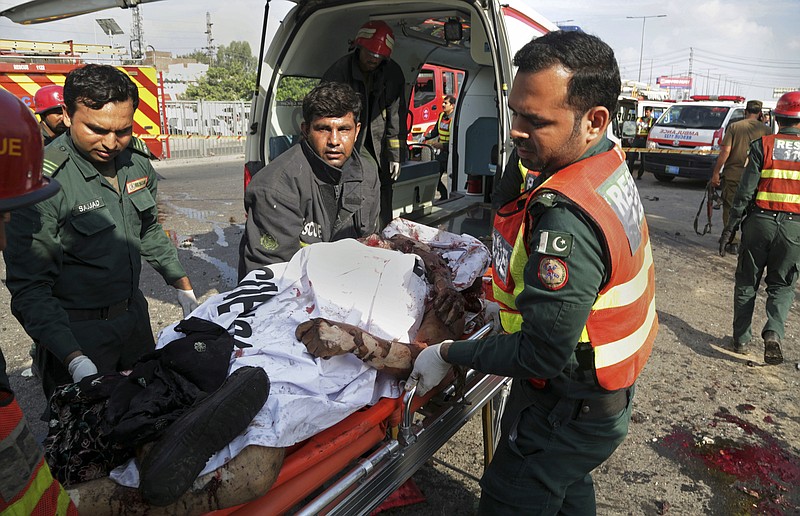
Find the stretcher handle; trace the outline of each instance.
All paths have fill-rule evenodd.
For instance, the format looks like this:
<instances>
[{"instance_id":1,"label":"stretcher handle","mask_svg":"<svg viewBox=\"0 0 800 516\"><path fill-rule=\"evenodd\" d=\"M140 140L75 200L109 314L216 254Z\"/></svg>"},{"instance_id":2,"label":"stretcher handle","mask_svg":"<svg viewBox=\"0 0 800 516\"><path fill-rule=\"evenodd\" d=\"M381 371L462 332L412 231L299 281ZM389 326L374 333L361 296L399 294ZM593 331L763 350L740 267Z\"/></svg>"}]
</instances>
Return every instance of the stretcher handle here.
<instances>
[{"instance_id":1,"label":"stretcher handle","mask_svg":"<svg viewBox=\"0 0 800 516\"><path fill-rule=\"evenodd\" d=\"M412 389L404 393L403 402L403 414L402 421L399 427L399 435L398 439L403 446L407 446L415 442L417 437L412 429L413 419L412 401L418 387L415 385ZM493 329L493 322L489 321L465 340L477 340L487 335Z\"/></svg>"}]
</instances>

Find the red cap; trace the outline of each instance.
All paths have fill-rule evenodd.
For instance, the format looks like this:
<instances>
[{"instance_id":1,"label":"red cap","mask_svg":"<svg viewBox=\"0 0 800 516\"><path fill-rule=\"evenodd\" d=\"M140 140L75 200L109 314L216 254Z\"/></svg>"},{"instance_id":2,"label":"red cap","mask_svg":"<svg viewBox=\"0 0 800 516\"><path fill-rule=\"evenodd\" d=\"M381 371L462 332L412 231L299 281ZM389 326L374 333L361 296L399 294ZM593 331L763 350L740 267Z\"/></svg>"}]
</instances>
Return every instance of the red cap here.
<instances>
[{"instance_id":1,"label":"red cap","mask_svg":"<svg viewBox=\"0 0 800 516\"><path fill-rule=\"evenodd\" d=\"M61 107L64 103L63 92L63 87L58 85L49 85L40 88L34 95L35 113L40 114L55 109L61 109Z\"/></svg>"},{"instance_id":2,"label":"red cap","mask_svg":"<svg viewBox=\"0 0 800 516\"><path fill-rule=\"evenodd\" d=\"M783 94L776 103L776 107L773 111L774 115L789 118L800 118L800 91L794 91Z\"/></svg>"},{"instance_id":3,"label":"red cap","mask_svg":"<svg viewBox=\"0 0 800 516\"><path fill-rule=\"evenodd\" d=\"M369 52L379 55L386 59L390 58L394 44L393 30L383 21L371 21L364 24L359 30L354 41L354 45L365 49Z\"/></svg>"}]
</instances>

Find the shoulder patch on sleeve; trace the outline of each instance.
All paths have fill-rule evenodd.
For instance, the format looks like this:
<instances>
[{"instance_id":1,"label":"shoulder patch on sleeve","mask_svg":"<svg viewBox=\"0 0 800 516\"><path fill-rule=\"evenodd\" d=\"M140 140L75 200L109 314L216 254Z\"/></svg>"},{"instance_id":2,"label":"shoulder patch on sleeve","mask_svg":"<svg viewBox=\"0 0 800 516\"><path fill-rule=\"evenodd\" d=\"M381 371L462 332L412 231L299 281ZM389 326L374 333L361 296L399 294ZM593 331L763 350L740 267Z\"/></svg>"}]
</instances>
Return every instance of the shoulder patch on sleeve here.
<instances>
[{"instance_id":1,"label":"shoulder patch on sleeve","mask_svg":"<svg viewBox=\"0 0 800 516\"><path fill-rule=\"evenodd\" d=\"M539 254L561 257L568 257L571 252L574 238L572 234L568 233L544 230L539 231L539 238L536 250Z\"/></svg>"},{"instance_id":2,"label":"shoulder patch on sleeve","mask_svg":"<svg viewBox=\"0 0 800 516\"><path fill-rule=\"evenodd\" d=\"M149 149L144 141L134 136L132 137L130 142L128 148L150 159L158 159Z\"/></svg>"},{"instance_id":3,"label":"shoulder patch on sleeve","mask_svg":"<svg viewBox=\"0 0 800 516\"><path fill-rule=\"evenodd\" d=\"M49 146L45 148L42 173L46 176L51 177L68 161L69 155L63 147Z\"/></svg>"},{"instance_id":4,"label":"shoulder patch on sleeve","mask_svg":"<svg viewBox=\"0 0 800 516\"><path fill-rule=\"evenodd\" d=\"M540 261L538 269L538 276L542 284L546 289L554 291L561 289L567 284L568 278L568 269L565 262L557 258L545 256Z\"/></svg>"}]
</instances>

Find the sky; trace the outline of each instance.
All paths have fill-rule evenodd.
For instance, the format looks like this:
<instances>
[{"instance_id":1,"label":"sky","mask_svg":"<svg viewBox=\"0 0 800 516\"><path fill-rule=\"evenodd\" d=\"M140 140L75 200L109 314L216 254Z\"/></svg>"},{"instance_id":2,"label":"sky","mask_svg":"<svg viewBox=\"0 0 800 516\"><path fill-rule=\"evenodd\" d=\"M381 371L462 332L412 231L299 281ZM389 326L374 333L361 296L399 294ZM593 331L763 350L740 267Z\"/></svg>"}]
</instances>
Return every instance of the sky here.
<instances>
[{"instance_id":1,"label":"sky","mask_svg":"<svg viewBox=\"0 0 800 516\"><path fill-rule=\"evenodd\" d=\"M774 87L800 88L800 32L797 28L800 17L800 0L672 0L668 2L641 0L633 4L627 0L526 0L529 5L554 22L564 25L576 25L606 41L615 51L624 78L653 84L658 76L686 76L692 70L695 94L738 94L748 98L771 99ZM259 51L264 0L167 0L141 5L145 42L157 49L182 54L206 47L206 13L210 12L215 46L236 40L248 40L254 53ZM113 9L56 22L30 26L17 25L5 18L0 18L0 38L45 41L62 41L70 38L79 43L109 44L109 37L103 34L95 19L113 17L126 33L113 39L114 45L128 45L132 15L129 10ZM273 0L270 4L270 17L273 24L283 17L292 4L283 0ZM22 0L0 0L0 10L20 4ZM663 15L667 17L644 19L639 17Z\"/></svg>"}]
</instances>

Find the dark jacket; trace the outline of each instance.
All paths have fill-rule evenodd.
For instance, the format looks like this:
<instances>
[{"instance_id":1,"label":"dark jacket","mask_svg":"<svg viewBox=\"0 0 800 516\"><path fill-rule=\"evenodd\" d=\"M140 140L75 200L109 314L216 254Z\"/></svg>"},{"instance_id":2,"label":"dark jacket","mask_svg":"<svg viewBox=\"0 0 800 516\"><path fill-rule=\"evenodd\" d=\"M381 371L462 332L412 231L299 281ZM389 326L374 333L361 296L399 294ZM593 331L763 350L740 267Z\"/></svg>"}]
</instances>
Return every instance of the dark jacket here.
<instances>
[{"instance_id":1,"label":"dark jacket","mask_svg":"<svg viewBox=\"0 0 800 516\"><path fill-rule=\"evenodd\" d=\"M366 165L354 151L341 170L326 164L303 140L270 163L254 176L245 193L245 206L247 217L244 234L240 243L239 280L254 269L270 264L288 261L302 246L317 242L325 242L364 236L375 231L379 207L379 185L377 173L373 165Z\"/></svg>"},{"instance_id":2,"label":"dark jacket","mask_svg":"<svg viewBox=\"0 0 800 516\"><path fill-rule=\"evenodd\" d=\"M359 137L359 150L364 144L379 164L384 156L387 161L401 162L400 151L401 140L405 140L405 134L401 134L401 126L400 107L405 79L401 68L396 62L390 59L383 63L370 75L371 88L367 91L367 79L360 70L356 53L352 52L339 59L323 74L322 81L338 82L348 84L358 92L362 99L363 106L360 121L362 125ZM367 134L371 137L371 141L366 143Z\"/></svg>"}]
</instances>

